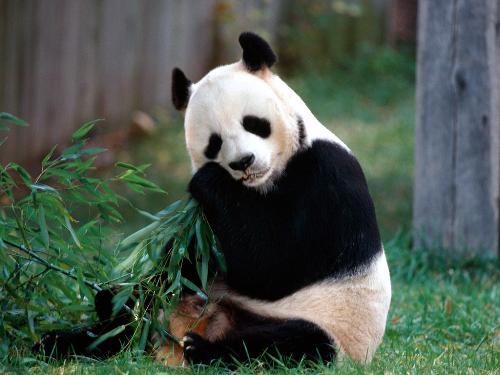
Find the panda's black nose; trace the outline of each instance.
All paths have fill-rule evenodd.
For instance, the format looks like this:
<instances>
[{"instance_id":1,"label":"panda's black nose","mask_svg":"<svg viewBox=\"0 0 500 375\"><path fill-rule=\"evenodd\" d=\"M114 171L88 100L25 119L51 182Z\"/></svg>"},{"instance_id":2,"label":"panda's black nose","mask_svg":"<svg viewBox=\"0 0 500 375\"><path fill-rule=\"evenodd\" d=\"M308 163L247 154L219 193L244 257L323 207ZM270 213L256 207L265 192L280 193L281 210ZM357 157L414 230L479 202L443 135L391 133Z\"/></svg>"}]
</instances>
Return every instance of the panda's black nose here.
<instances>
[{"instance_id":1,"label":"panda's black nose","mask_svg":"<svg viewBox=\"0 0 500 375\"><path fill-rule=\"evenodd\" d=\"M241 171L243 171L253 164L255 158L254 154L248 154L241 158L240 160L231 162L229 163L229 167L234 170Z\"/></svg>"}]
</instances>

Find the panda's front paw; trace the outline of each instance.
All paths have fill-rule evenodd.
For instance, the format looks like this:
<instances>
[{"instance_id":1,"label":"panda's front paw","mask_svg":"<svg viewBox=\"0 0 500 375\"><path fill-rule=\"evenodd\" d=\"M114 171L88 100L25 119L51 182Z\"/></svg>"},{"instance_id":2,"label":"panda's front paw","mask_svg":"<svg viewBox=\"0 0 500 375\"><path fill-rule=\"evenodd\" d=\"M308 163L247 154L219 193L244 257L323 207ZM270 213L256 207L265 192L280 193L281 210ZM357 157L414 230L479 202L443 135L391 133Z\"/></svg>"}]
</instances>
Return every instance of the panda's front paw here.
<instances>
[{"instance_id":1,"label":"panda's front paw","mask_svg":"<svg viewBox=\"0 0 500 375\"><path fill-rule=\"evenodd\" d=\"M204 202L211 197L216 196L220 189L228 185L232 179L228 172L219 164L214 162L209 162L204 165L195 173L190 182L188 189L191 195L199 202L203 205L208 202Z\"/></svg>"},{"instance_id":2,"label":"panda's front paw","mask_svg":"<svg viewBox=\"0 0 500 375\"><path fill-rule=\"evenodd\" d=\"M217 344L212 343L193 332L188 332L184 337L182 341L183 343L183 347L184 357L192 364L199 364L208 365L212 362L218 360L220 357L220 350Z\"/></svg>"}]
</instances>

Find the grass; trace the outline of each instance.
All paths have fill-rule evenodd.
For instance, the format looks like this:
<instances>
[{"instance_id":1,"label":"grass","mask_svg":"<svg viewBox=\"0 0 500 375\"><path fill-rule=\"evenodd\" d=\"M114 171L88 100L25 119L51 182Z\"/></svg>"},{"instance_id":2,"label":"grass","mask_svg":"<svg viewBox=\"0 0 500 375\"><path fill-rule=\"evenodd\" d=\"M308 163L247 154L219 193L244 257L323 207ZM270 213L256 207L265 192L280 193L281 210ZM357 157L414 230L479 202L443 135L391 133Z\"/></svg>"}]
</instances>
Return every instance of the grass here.
<instances>
[{"instance_id":1,"label":"grass","mask_svg":"<svg viewBox=\"0 0 500 375\"><path fill-rule=\"evenodd\" d=\"M279 374L283 373L304 374L327 373L434 373L495 374L500 367L500 280L497 262L474 259L452 260L437 256L425 251L411 251L408 237L400 236L385 244L392 276L393 298L384 340L370 365L365 368L350 361L337 364L289 367L285 364L275 363L272 369L264 371L259 360L239 367L238 373L252 374L266 372ZM146 357L135 358L129 353L123 353L117 357L102 362L83 360L47 364L31 358L16 358L15 362L0 369L0 373L67 374L135 374L186 373L186 369L168 369ZM203 374L217 374L231 370L216 366L207 368L197 368L192 372Z\"/></svg>"}]
</instances>

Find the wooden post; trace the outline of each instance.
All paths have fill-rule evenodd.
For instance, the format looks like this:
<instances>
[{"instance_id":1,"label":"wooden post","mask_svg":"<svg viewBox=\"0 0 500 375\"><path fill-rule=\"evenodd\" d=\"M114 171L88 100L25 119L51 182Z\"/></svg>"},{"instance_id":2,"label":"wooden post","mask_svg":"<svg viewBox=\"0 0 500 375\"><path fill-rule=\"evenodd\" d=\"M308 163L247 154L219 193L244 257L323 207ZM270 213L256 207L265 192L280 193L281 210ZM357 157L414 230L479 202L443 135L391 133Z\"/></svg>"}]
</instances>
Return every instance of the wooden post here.
<instances>
[{"instance_id":1,"label":"wooden post","mask_svg":"<svg viewBox=\"0 0 500 375\"><path fill-rule=\"evenodd\" d=\"M500 0L456 0L444 1L420 0L418 18L417 106L416 129L416 152L414 214L415 244L448 249L461 255L476 254L494 256L499 254L500 148Z\"/></svg>"}]
</instances>

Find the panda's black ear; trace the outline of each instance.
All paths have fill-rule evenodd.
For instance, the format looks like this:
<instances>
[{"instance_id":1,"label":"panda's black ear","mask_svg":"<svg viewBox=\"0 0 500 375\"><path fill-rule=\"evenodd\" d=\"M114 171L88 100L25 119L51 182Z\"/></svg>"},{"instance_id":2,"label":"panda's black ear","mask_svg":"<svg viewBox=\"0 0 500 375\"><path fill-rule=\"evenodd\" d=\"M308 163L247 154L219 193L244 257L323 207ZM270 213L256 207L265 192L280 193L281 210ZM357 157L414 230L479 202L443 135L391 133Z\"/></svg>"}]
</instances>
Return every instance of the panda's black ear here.
<instances>
[{"instance_id":1,"label":"panda's black ear","mask_svg":"<svg viewBox=\"0 0 500 375\"><path fill-rule=\"evenodd\" d=\"M254 72L259 70L266 66L269 68L277 61L276 55L268 43L262 37L250 32L243 32L239 37L239 42L243 50L243 61L250 72Z\"/></svg>"},{"instance_id":2,"label":"panda's black ear","mask_svg":"<svg viewBox=\"0 0 500 375\"><path fill-rule=\"evenodd\" d=\"M172 72L172 85L171 89L172 93L172 100L173 104L177 110L184 110L187 106L189 100L190 94L190 87L192 83L185 75L182 70L176 67Z\"/></svg>"}]
</instances>

